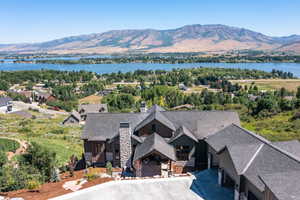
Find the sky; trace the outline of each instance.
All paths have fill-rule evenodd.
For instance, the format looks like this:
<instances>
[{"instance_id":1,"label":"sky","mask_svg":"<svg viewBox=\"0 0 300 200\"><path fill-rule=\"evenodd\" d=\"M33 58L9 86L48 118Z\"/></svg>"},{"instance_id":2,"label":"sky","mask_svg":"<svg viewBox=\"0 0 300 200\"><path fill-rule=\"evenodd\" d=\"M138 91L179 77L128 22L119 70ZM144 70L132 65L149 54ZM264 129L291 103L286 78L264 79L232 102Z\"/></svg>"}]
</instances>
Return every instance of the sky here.
<instances>
[{"instance_id":1,"label":"sky","mask_svg":"<svg viewBox=\"0 0 300 200\"><path fill-rule=\"evenodd\" d=\"M300 0L1 0L0 5L0 44L31 42L40 42L75 35L104 32L109 30L124 29L142 29L146 28L161 29L170 29L192 24L221 24L246 28L255 31L272 36L284 36L294 34L300 34Z\"/></svg>"}]
</instances>

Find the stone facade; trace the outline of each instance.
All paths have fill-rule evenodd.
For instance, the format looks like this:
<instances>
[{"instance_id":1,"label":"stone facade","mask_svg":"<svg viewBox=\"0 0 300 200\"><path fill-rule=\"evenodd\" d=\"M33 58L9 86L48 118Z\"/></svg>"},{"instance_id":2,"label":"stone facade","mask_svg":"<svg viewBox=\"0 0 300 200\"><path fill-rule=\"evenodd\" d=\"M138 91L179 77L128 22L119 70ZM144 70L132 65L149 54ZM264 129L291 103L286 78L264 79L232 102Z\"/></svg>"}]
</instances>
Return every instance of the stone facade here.
<instances>
[{"instance_id":1,"label":"stone facade","mask_svg":"<svg viewBox=\"0 0 300 200\"><path fill-rule=\"evenodd\" d=\"M132 152L131 135L131 131L130 124L121 122L120 125L119 132L120 150L120 164L122 168L127 167L125 168L131 167L131 158Z\"/></svg>"}]
</instances>

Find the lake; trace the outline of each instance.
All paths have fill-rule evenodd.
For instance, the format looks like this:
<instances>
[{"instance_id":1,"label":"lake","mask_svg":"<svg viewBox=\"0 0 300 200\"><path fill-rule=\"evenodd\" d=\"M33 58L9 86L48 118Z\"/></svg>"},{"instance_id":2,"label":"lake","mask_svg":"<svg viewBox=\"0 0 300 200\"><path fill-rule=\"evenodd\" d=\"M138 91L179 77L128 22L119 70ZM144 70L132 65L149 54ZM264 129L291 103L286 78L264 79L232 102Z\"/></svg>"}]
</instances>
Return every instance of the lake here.
<instances>
[{"instance_id":1,"label":"lake","mask_svg":"<svg viewBox=\"0 0 300 200\"><path fill-rule=\"evenodd\" d=\"M30 70L48 69L57 70L77 71L82 70L90 71L95 72L101 74L106 73L119 72L117 71L126 72L133 71L138 69L143 70L155 70L159 69L166 70L170 70L174 68L181 68L204 67L214 67L233 68L250 69L254 69L266 71L270 72L273 69L275 69L293 73L295 76L300 77L300 63L197 63L175 64L162 64L140 63L134 63L112 64L76 64L72 65L52 64L42 64L20 63L12 63L7 62L3 63L0 63L0 70L5 71Z\"/></svg>"}]
</instances>

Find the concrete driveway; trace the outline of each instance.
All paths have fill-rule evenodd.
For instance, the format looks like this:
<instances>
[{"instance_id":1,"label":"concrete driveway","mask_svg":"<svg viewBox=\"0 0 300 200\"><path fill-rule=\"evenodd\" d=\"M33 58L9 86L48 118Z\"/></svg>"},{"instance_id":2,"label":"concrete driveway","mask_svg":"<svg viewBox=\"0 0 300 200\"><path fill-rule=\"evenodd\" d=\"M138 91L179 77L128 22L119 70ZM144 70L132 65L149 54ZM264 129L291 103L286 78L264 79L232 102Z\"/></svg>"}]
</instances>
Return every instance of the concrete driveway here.
<instances>
[{"instance_id":1,"label":"concrete driveway","mask_svg":"<svg viewBox=\"0 0 300 200\"><path fill-rule=\"evenodd\" d=\"M179 177L177 178L154 179L138 180L132 180L114 181L102 184L95 186L82 190L58 197L51 199L52 200L113 200L178 200L204 200L190 189L193 182L193 177Z\"/></svg>"}]
</instances>

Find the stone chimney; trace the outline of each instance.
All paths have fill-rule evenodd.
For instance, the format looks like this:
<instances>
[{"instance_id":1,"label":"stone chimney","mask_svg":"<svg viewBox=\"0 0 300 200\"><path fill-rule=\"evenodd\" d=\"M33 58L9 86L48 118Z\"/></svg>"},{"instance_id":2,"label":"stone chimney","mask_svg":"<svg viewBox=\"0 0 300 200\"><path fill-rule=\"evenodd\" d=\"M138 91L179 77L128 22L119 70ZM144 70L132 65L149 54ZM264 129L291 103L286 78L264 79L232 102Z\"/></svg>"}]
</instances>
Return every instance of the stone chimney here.
<instances>
[{"instance_id":1,"label":"stone chimney","mask_svg":"<svg viewBox=\"0 0 300 200\"><path fill-rule=\"evenodd\" d=\"M131 132L130 123L126 122L120 122L119 133L120 151L120 164L122 168L126 167L131 167L131 154L132 156Z\"/></svg>"},{"instance_id":2,"label":"stone chimney","mask_svg":"<svg viewBox=\"0 0 300 200\"><path fill-rule=\"evenodd\" d=\"M141 104L140 108L140 112L145 113L147 112L147 106L145 101L142 101Z\"/></svg>"}]
</instances>

